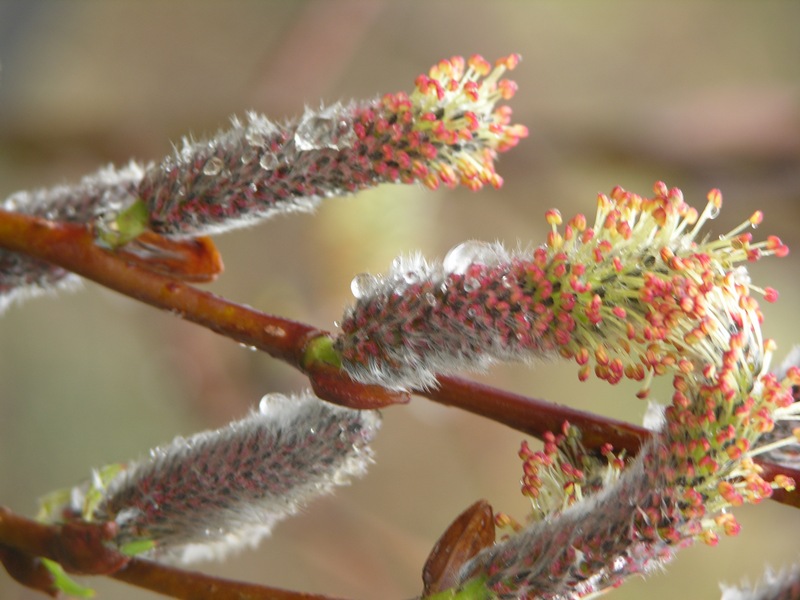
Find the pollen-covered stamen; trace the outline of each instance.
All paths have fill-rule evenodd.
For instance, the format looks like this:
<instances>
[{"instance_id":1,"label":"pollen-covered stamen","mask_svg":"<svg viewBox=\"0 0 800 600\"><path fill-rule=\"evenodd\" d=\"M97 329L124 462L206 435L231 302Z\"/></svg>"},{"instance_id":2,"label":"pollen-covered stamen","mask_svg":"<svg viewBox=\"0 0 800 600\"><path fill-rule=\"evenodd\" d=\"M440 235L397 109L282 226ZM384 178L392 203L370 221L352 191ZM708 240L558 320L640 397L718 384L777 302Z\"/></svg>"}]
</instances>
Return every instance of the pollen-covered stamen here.
<instances>
[{"instance_id":1,"label":"pollen-covered stamen","mask_svg":"<svg viewBox=\"0 0 800 600\"><path fill-rule=\"evenodd\" d=\"M532 508L532 519L537 520L550 518L574 504L599 491L604 486L617 479L624 468L624 454L616 455L609 444L602 449L601 458L594 453L587 452L581 442L581 433L566 421L560 434L546 433L544 437L544 449L536 452L530 448L527 442L523 442L518 455L523 461L522 493L530 499Z\"/></svg>"},{"instance_id":2,"label":"pollen-covered stamen","mask_svg":"<svg viewBox=\"0 0 800 600\"><path fill-rule=\"evenodd\" d=\"M525 126L509 125L509 113L507 107L494 108L498 102L512 97L516 89L514 83L504 80L498 81L504 72L518 64L518 54L499 60L493 70L486 60L476 55L466 61L460 56L442 62L433 67L427 76L419 76L415 90L409 97L410 103L409 110L420 115L414 118L414 130L426 135L437 151L437 160L432 161L432 168L440 177L423 181L430 187L435 187L440 182L452 187L458 183L474 189L490 184L498 188L502 181L494 171L493 164L494 154L515 146L520 138L528 136ZM455 165L457 175L450 174L444 165Z\"/></svg>"},{"instance_id":3,"label":"pollen-covered stamen","mask_svg":"<svg viewBox=\"0 0 800 600\"><path fill-rule=\"evenodd\" d=\"M798 445L800 442L800 426L793 431L793 435L770 443L761 445L754 450L750 451L750 456L757 456L763 454L770 453L783 448Z\"/></svg>"},{"instance_id":4,"label":"pollen-covered stamen","mask_svg":"<svg viewBox=\"0 0 800 600\"><path fill-rule=\"evenodd\" d=\"M696 222L693 229L689 232L688 237L690 240L694 240L701 227L705 224L706 221L715 219L719 214L722 204L722 195L719 189L712 189L707 196L708 202Z\"/></svg>"},{"instance_id":5,"label":"pollen-covered stamen","mask_svg":"<svg viewBox=\"0 0 800 600\"><path fill-rule=\"evenodd\" d=\"M758 210L753 213L748 219L724 235L719 237L726 239L730 239L733 238L742 232L749 228L755 229L760 225L763 220L764 216L762 211Z\"/></svg>"},{"instance_id":6,"label":"pollen-covered stamen","mask_svg":"<svg viewBox=\"0 0 800 600\"><path fill-rule=\"evenodd\" d=\"M721 236L715 241L706 241L703 245L706 250L720 249L727 248L730 254L730 262L753 261L765 256L772 255L783 257L788 256L789 250L779 237L770 234L764 242L752 243L752 232L743 233L747 228L756 229L763 220L763 215L762 211L755 211L751 217L726 234Z\"/></svg>"}]
</instances>

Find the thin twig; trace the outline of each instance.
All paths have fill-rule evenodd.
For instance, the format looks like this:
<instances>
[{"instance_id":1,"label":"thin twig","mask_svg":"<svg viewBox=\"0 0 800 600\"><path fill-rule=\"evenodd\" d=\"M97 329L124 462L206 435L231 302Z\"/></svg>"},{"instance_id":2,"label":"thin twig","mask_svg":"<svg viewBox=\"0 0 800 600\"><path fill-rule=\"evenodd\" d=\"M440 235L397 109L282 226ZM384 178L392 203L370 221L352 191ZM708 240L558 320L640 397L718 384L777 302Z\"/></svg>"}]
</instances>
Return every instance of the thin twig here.
<instances>
[{"instance_id":1,"label":"thin twig","mask_svg":"<svg viewBox=\"0 0 800 600\"><path fill-rule=\"evenodd\" d=\"M4 564L8 568L9 558L14 561L13 566L36 567L34 560L25 565L24 557L44 557L57 562L69 572L85 575L106 575L118 580L172 597L196 600L337 600L328 596L289 591L270 587L233 581L164 565L150 561L124 556L105 543L113 534L113 524L70 523L63 525L47 525L17 515L5 507L0 507L0 547ZM34 576L17 581L45 592L48 579L38 570Z\"/></svg>"},{"instance_id":2,"label":"thin twig","mask_svg":"<svg viewBox=\"0 0 800 600\"><path fill-rule=\"evenodd\" d=\"M52 597L58 597L58 593L53 576L39 557L32 557L22 552L4 545L0 545L0 562L12 578L25 587L41 592Z\"/></svg>"},{"instance_id":3,"label":"thin twig","mask_svg":"<svg viewBox=\"0 0 800 600\"><path fill-rule=\"evenodd\" d=\"M338 600L330 596L302 593L214 577L199 572L180 569L151 561L133 558L125 567L110 577L143 588L173 597L188 600Z\"/></svg>"},{"instance_id":4,"label":"thin twig","mask_svg":"<svg viewBox=\"0 0 800 600\"><path fill-rule=\"evenodd\" d=\"M549 431L559 431L564 421L568 421L581 431L583 444L588 449L597 450L604 444L609 443L618 451L623 449L634 456L651 432L645 428L599 415L501 390L474 382L453 377L439 377L439 388L415 392L443 405L454 406L504 424L514 429L540 439ZM764 461L756 457L755 461L763 470L764 480L771 481L778 475L788 476L800 485L800 469ZM775 489L770 499L800 509L800 490L787 491L783 489Z\"/></svg>"},{"instance_id":5,"label":"thin twig","mask_svg":"<svg viewBox=\"0 0 800 600\"><path fill-rule=\"evenodd\" d=\"M102 523L72 522L61 525L48 525L19 516L4 507L0 507L0 544L4 545L34 557L44 557L59 563L69 572L83 574L103 575L115 572L131 559L114 550L107 542L114 538L115 523Z\"/></svg>"},{"instance_id":6,"label":"thin twig","mask_svg":"<svg viewBox=\"0 0 800 600\"><path fill-rule=\"evenodd\" d=\"M609 442L616 449L624 449L634 454L649 435L648 430L631 424L557 404L524 396L459 378L439 376L437 388L416 392L417 394L444 405L454 406L504 424L517 430L540 439L547 432L560 431L565 420L580 429L584 446L595 449Z\"/></svg>"}]
</instances>

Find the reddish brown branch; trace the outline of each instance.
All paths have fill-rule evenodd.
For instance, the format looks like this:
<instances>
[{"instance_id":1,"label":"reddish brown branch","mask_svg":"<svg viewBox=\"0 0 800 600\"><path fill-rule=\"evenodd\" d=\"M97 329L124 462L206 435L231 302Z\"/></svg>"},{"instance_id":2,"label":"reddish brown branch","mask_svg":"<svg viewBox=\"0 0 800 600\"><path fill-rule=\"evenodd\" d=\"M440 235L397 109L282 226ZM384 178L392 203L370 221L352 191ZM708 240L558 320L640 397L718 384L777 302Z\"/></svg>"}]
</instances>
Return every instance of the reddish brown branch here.
<instances>
[{"instance_id":1,"label":"reddish brown branch","mask_svg":"<svg viewBox=\"0 0 800 600\"><path fill-rule=\"evenodd\" d=\"M116 579L143 588L173 597L188 600L337 600L332 597L285 590L213 577L199 572L183 570L146 560L133 559L124 568L111 576Z\"/></svg>"},{"instance_id":2,"label":"reddish brown branch","mask_svg":"<svg viewBox=\"0 0 800 600\"><path fill-rule=\"evenodd\" d=\"M631 453L635 453L649 434L646 429L631 424L557 404L516 394L455 377L439 377L439 388L416 392L440 404L456 407L488 418L540 439L547 431L559 431L565 420L581 429L584 444L589 448L599 448L602 444L609 443L616 449L625 449Z\"/></svg>"},{"instance_id":3,"label":"reddish brown branch","mask_svg":"<svg viewBox=\"0 0 800 600\"><path fill-rule=\"evenodd\" d=\"M565 420L581 429L583 443L589 449L598 449L605 443L613 444L615 450L625 449L631 454L635 454L650 434L648 430L639 426L549 402L523 396L454 377L439 377L440 388L422 391L417 393L441 404L454 406L504 424L512 428L540 439L547 431L559 431ZM755 458L755 462L762 467L764 480L772 481L776 475L783 475L791 478L800 486L800 469L772 463ZM800 508L800 490L788 491L776 488L770 498L780 503Z\"/></svg>"},{"instance_id":4,"label":"reddish brown branch","mask_svg":"<svg viewBox=\"0 0 800 600\"><path fill-rule=\"evenodd\" d=\"M114 573L130 559L112 548L108 543L114 536L116 526L112 523L99 524L80 522L69 523L62 525L46 525L17 515L4 507L0 507L0 543L30 556L48 558L61 564L67 572L94 575Z\"/></svg>"},{"instance_id":5,"label":"reddish brown branch","mask_svg":"<svg viewBox=\"0 0 800 600\"><path fill-rule=\"evenodd\" d=\"M12 576L22 584L53 595L52 580L35 557L44 557L56 561L69 572L85 575L106 575L127 583L172 597L196 600L336 600L327 596L302 593L223 579L122 555L107 543L113 536L115 527L113 523L96 524L77 522L60 525L47 525L16 515L6 508L0 506L0 560Z\"/></svg>"},{"instance_id":6,"label":"reddish brown branch","mask_svg":"<svg viewBox=\"0 0 800 600\"><path fill-rule=\"evenodd\" d=\"M44 565L41 559L37 557L32 557L7 546L0 545L0 562L12 578L24 586L54 597L58 597L58 591L54 584L54 579L51 573Z\"/></svg>"}]
</instances>

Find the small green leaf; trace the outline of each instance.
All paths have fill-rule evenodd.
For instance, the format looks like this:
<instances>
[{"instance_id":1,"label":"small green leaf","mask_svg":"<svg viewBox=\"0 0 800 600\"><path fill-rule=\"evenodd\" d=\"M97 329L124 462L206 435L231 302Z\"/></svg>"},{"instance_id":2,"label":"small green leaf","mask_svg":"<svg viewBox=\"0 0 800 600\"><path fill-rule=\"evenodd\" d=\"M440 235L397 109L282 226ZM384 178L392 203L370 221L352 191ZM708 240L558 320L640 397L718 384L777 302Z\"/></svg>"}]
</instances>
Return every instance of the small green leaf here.
<instances>
[{"instance_id":1,"label":"small green leaf","mask_svg":"<svg viewBox=\"0 0 800 600\"><path fill-rule=\"evenodd\" d=\"M90 598L94 597L95 593L93 589L85 587L79 584L70 577L57 562L42 557L41 561L53 577L54 580L53 584L55 588L70 596L81 598Z\"/></svg>"},{"instance_id":2,"label":"small green leaf","mask_svg":"<svg viewBox=\"0 0 800 600\"><path fill-rule=\"evenodd\" d=\"M93 471L91 484L85 496L82 512L83 519L87 521L92 521L94 513L96 509L104 498L107 486L126 466L121 463L113 463L102 467Z\"/></svg>"},{"instance_id":3,"label":"small green leaf","mask_svg":"<svg viewBox=\"0 0 800 600\"><path fill-rule=\"evenodd\" d=\"M486 586L486 581L484 577L477 577L469 581L459 588L442 591L426 597L425 600L489 600L492 596L489 590Z\"/></svg>"},{"instance_id":4,"label":"small green leaf","mask_svg":"<svg viewBox=\"0 0 800 600\"><path fill-rule=\"evenodd\" d=\"M112 221L101 223L97 229L97 238L100 243L111 248L118 248L133 240L146 230L149 220L149 212L145 203L138 198L133 204L124 210Z\"/></svg>"},{"instance_id":5,"label":"small green leaf","mask_svg":"<svg viewBox=\"0 0 800 600\"><path fill-rule=\"evenodd\" d=\"M321 362L333 366L337 368L341 368L341 358L338 352L334 349L332 337L324 336L320 336L310 341L306 346L302 365L307 366L316 362Z\"/></svg>"},{"instance_id":6,"label":"small green leaf","mask_svg":"<svg viewBox=\"0 0 800 600\"><path fill-rule=\"evenodd\" d=\"M135 556L144 552L146 552L152 549L156 546L156 542L152 540L135 540L122 545L119 549L121 553L127 556Z\"/></svg>"},{"instance_id":7,"label":"small green leaf","mask_svg":"<svg viewBox=\"0 0 800 600\"><path fill-rule=\"evenodd\" d=\"M60 521L60 511L70 503L72 488L63 488L49 493L38 499L39 506L39 510L36 516L36 521L50 523Z\"/></svg>"}]
</instances>

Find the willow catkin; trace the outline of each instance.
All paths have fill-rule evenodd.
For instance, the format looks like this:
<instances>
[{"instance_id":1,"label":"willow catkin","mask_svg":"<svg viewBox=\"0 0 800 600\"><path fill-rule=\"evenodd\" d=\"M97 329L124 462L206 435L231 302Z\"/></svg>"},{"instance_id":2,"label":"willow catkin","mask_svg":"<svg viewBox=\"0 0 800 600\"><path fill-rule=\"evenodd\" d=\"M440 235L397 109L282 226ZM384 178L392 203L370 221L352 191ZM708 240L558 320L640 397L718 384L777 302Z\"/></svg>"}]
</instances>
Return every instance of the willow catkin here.
<instances>
[{"instance_id":1,"label":"willow catkin","mask_svg":"<svg viewBox=\"0 0 800 600\"><path fill-rule=\"evenodd\" d=\"M371 443L381 423L376 412L350 410L323 402L309 393L298 396L266 395L258 408L245 418L220 429L177 438L172 443L152 450L148 458L131 463L107 484L98 503L85 518L92 520L113 521L119 526L115 542L121 547L140 541L153 542L153 556L189 561L218 556L232 549L255 544L272 530L275 523L291 515L314 498L331 492L335 487L348 483L352 477L363 475L372 459ZM84 492L73 495L73 510L80 511L85 498Z\"/></svg>"}]
</instances>

